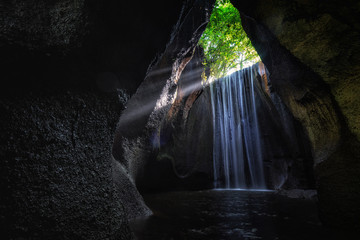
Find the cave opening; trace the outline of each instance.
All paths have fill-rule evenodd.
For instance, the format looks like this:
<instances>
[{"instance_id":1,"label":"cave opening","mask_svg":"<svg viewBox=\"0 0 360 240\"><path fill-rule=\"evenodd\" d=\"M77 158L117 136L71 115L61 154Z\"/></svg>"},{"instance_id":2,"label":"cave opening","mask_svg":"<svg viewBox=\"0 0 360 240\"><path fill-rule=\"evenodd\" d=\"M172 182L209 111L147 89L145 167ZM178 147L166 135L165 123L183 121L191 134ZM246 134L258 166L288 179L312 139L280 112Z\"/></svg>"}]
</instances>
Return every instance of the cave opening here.
<instances>
[{"instance_id":1,"label":"cave opening","mask_svg":"<svg viewBox=\"0 0 360 240\"><path fill-rule=\"evenodd\" d=\"M210 82L223 77L237 71L250 66L257 62L261 61L259 56L243 28L241 22L240 12L235 8L229 0L216 0L215 4L208 23L198 43L204 50L204 58L203 62L205 69L202 75L204 82Z\"/></svg>"},{"instance_id":2,"label":"cave opening","mask_svg":"<svg viewBox=\"0 0 360 240\"><path fill-rule=\"evenodd\" d=\"M262 141L260 136L257 110L255 98L255 91L254 87L256 79L254 67L241 71L240 70L260 62L260 58L252 45L241 24L241 19L238 11L229 0L217 0L215 4L208 24L199 41L199 45L204 51L204 57L203 64L205 69L202 74L203 84L210 86L210 93L213 124L213 160L214 188L219 189L266 189L263 166ZM263 63L261 67L265 69Z\"/></svg>"}]
</instances>

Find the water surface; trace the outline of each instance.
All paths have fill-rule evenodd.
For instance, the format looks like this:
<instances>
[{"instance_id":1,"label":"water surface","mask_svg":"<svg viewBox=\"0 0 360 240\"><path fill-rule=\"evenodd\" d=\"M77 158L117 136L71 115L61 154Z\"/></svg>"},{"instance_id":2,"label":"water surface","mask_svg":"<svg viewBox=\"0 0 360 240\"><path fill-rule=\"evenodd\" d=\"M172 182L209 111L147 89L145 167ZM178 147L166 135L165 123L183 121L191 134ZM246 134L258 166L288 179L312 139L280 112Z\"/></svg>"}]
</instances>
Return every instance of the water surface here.
<instances>
[{"instance_id":1,"label":"water surface","mask_svg":"<svg viewBox=\"0 0 360 240\"><path fill-rule=\"evenodd\" d=\"M205 190L207 191L181 192L172 192L147 195L143 196L147 204L155 212L152 216L142 219L138 219L130 223L137 239L152 239L156 240L167 239L269 239L297 240L326 239L353 239L345 233L335 231L322 226L319 220L315 200L293 199L281 196L273 192L221 190Z\"/></svg>"}]
</instances>

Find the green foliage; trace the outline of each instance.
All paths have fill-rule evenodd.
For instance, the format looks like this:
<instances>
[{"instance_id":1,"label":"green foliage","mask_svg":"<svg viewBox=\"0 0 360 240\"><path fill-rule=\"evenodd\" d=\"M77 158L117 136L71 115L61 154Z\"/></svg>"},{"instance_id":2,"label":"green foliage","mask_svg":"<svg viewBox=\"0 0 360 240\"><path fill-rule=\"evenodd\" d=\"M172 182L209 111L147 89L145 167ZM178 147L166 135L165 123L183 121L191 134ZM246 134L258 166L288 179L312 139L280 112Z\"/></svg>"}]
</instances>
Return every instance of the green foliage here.
<instances>
[{"instance_id":1,"label":"green foliage","mask_svg":"<svg viewBox=\"0 0 360 240\"><path fill-rule=\"evenodd\" d=\"M217 0L208 24L198 44L204 48L205 56L204 65L210 69L210 76L216 78L220 78L228 74L231 69L241 69L248 66L250 64L260 61L259 57L242 27L241 22L240 15L236 8L230 3L230 0Z\"/></svg>"}]
</instances>

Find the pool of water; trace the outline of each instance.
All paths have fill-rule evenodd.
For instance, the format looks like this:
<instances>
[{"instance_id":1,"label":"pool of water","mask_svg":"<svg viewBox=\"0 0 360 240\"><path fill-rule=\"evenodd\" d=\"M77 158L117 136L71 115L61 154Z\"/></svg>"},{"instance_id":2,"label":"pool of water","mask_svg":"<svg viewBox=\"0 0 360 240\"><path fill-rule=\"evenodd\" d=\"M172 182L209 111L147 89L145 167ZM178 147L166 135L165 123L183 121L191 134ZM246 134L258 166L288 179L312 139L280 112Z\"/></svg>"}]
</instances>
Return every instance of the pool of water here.
<instances>
[{"instance_id":1,"label":"pool of water","mask_svg":"<svg viewBox=\"0 0 360 240\"><path fill-rule=\"evenodd\" d=\"M315 200L295 199L288 198L269 191L265 192L259 191L205 190L207 191L193 191L173 192L144 195L144 199L153 212L152 216L132 221L131 226L136 239L153 239L157 240L166 239L264 239L294 240L325 239L353 239L349 233L339 232L322 226L318 217L316 204Z\"/></svg>"}]
</instances>

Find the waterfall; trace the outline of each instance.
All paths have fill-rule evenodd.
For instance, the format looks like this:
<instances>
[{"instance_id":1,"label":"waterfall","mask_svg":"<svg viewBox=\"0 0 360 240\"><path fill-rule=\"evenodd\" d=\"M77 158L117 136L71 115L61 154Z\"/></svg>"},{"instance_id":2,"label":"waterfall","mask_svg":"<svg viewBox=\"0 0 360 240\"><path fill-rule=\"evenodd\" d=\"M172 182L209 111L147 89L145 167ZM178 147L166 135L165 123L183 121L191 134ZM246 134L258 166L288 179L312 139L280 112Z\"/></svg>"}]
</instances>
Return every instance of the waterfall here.
<instances>
[{"instance_id":1,"label":"waterfall","mask_svg":"<svg viewBox=\"0 0 360 240\"><path fill-rule=\"evenodd\" d=\"M213 118L214 136L213 151L215 188L266 189L264 177L263 163L259 127L257 116L255 90L255 76L258 69L257 65L241 70L223 78L217 80L210 84L211 99Z\"/></svg>"}]
</instances>

